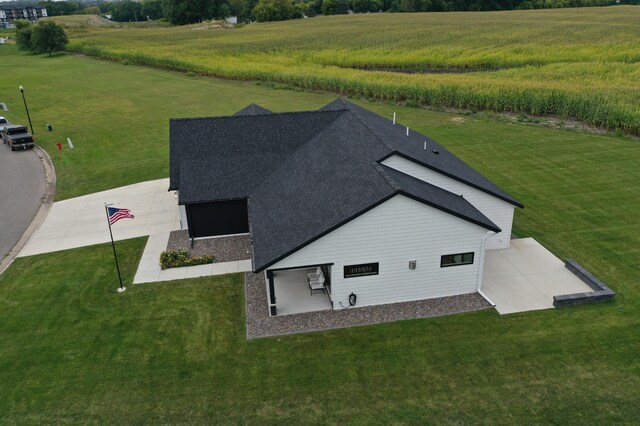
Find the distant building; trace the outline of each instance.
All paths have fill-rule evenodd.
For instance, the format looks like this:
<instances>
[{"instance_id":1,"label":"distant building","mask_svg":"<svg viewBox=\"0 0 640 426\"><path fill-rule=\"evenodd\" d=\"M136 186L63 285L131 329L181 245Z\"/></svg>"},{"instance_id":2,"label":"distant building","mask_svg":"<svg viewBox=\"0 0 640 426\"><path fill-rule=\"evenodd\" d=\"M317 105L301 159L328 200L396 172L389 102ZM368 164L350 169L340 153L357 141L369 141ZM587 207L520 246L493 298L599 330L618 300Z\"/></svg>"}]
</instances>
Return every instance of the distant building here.
<instances>
[{"instance_id":1,"label":"distant building","mask_svg":"<svg viewBox=\"0 0 640 426\"><path fill-rule=\"evenodd\" d=\"M41 18L48 17L46 7L36 5L34 6L29 6L22 8L0 6L0 26L5 28L13 26L15 21L20 19L27 20L31 22L36 22Z\"/></svg>"}]
</instances>

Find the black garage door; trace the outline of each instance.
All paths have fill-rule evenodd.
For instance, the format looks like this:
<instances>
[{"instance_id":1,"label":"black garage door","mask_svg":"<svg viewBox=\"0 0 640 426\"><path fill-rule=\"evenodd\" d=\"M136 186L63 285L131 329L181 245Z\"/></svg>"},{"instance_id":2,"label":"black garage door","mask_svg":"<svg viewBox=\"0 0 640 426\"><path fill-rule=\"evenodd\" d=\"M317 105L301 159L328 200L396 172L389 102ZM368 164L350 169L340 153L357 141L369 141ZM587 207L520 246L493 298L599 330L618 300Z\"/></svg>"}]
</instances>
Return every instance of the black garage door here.
<instances>
[{"instance_id":1,"label":"black garage door","mask_svg":"<svg viewBox=\"0 0 640 426\"><path fill-rule=\"evenodd\" d=\"M193 238L237 234L249 232L247 202L246 200L233 200L231 201L226 201L186 205L186 210L188 222L189 235Z\"/></svg>"}]
</instances>

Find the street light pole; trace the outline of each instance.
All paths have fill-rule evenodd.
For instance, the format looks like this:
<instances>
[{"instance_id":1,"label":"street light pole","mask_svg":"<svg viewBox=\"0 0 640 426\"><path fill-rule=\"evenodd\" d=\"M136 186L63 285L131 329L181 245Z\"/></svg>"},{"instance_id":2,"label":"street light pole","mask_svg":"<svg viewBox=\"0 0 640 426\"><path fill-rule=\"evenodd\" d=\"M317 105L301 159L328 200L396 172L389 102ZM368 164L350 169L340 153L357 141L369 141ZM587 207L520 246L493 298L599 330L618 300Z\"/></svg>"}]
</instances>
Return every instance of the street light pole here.
<instances>
[{"instance_id":1,"label":"street light pole","mask_svg":"<svg viewBox=\"0 0 640 426\"><path fill-rule=\"evenodd\" d=\"M29 124L31 129L31 134L34 135L35 135L30 117L29 111L28 108L24 94L24 88L21 84L19 87L19 89L22 95L23 100L25 107L26 112L28 117Z\"/></svg>"}]
</instances>

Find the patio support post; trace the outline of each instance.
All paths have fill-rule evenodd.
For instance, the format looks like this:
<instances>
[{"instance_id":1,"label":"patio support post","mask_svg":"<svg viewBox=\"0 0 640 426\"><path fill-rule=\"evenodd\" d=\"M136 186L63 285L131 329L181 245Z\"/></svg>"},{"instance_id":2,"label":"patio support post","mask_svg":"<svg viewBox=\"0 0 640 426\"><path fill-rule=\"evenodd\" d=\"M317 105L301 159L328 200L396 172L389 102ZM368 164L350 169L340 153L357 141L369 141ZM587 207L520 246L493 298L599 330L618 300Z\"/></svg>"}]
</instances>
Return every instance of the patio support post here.
<instances>
[{"instance_id":1,"label":"patio support post","mask_svg":"<svg viewBox=\"0 0 640 426\"><path fill-rule=\"evenodd\" d=\"M269 290L269 307L271 316L276 316L277 314L276 301L274 283L274 275L273 271L269 270L266 273L268 282Z\"/></svg>"}]
</instances>

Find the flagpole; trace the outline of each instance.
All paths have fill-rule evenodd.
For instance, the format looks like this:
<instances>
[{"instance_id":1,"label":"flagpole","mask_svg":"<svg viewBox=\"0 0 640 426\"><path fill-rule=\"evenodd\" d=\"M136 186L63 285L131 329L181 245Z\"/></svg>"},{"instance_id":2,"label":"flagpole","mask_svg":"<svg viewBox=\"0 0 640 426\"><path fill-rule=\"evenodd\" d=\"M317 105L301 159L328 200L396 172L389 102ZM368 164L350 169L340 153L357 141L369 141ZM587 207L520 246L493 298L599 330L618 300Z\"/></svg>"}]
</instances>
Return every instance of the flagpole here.
<instances>
[{"instance_id":1,"label":"flagpole","mask_svg":"<svg viewBox=\"0 0 640 426\"><path fill-rule=\"evenodd\" d=\"M123 286L117 255L115 245L113 238L110 220L109 221L108 206L106 202L105 205L105 212L107 217L107 221L109 229L115 261L119 280L119 285L118 292L123 292L127 289Z\"/></svg>"}]
</instances>

